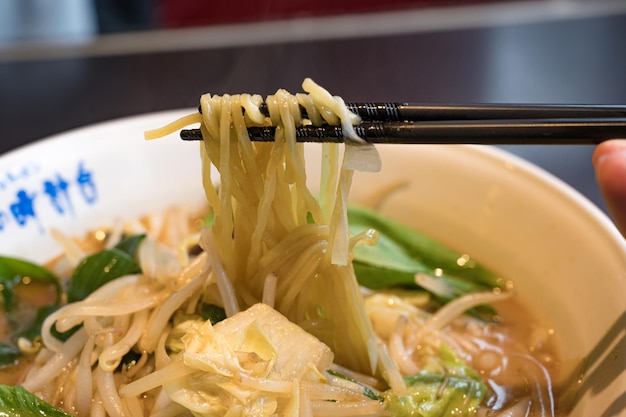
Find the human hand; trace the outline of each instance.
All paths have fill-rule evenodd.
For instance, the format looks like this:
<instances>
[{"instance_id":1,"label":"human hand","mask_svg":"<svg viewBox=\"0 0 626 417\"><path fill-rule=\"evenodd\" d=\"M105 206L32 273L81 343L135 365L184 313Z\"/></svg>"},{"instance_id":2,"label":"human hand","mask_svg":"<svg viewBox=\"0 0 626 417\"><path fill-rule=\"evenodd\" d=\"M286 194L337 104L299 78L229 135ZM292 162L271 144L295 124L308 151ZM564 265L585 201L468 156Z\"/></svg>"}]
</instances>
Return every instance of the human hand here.
<instances>
[{"instance_id":1,"label":"human hand","mask_svg":"<svg viewBox=\"0 0 626 417\"><path fill-rule=\"evenodd\" d=\"M596 174L596 179L609 211L615 223L622 235L626 236L626 139L614 139L599 144L594 151L592 159Z\"/></svg>"}]
</instances>

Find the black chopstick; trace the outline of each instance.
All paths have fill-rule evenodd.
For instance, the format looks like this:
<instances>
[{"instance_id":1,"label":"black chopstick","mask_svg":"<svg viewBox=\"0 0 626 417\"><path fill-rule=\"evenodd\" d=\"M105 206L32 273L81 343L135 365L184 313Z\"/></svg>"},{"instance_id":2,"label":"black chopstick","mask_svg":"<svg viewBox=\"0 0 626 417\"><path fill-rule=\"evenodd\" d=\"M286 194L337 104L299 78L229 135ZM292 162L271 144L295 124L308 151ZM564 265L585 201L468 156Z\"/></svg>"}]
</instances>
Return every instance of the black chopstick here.
<instances>
[{"instance_id":1,"label":"black chopstick","mask_svg":"<svg viewBox=\"0 0 626 417\"><path fill-rule=\"evenodd\" d=\"M608 118L582 118L499 120L462 120L415 122L365 122L355 126L356 134L369 143L408 144L577 144L596 144L608 139L621 137L626 138L626 118ZM296 137L298 142L343 142L343 132L340 126L303 126L296 128ZM251 141L274 141L275 127L248 127L248 133ZM180 131L181 140L202 140L200 128Z\"/></svg>"},{"instance_id":2,"label":"black chopstick","mask_svg":"<svg viewBox=\"0 0 626 417\"><path fill-rule=\"evenodd\" d=\"M440 104L436 105L430 104L406 103L348 103L346 105L350 111L360 116L363 121L428 121L451 120L483 120L514 119L549 119L572 118L603 118L626 117L626 106L614 105L588 105L584 104L570 105L535 104Z\"/></svg>"},{"instance_id":3,"label":"black chopstick","mask_svg":"<svg viewBox=\"0 0 626 417\"><path fill-rule=\"evenodd\" d=\"M558 104L498 104L494 103L468 104L431 104L409 103L345 103L348 110L360 116L362 121L377 121L381 122L396 121L430 121L453 120L487 120L510 119L549 119L572 118L626 118L626 105L601 105L579 104L568 105ZM265 116L269 115L268 107L264 101L259 107L260 112ZM299 108L303 118L308 118L307 110L301 105Z\"/></svg>"}]
</instances>

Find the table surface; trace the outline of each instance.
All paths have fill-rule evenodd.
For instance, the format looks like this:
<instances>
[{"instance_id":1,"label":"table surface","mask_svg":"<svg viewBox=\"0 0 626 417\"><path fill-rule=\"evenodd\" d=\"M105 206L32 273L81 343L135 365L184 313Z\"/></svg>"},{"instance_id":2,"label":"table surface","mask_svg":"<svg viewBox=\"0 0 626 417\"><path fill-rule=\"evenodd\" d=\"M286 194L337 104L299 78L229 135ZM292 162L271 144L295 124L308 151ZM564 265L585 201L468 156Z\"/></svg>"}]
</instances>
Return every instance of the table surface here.
<instances>
[{"instance_id":1,"label":"table surface","mask_svg":"<svg viewBox=\"0 0 626 417\"><path fill-rule=\"evenodd\" d=\"M422 25L386 33L377 26L371 16L350 21L360 30L337 30L333 36L314 36L289 22L278 27L286 32L284 36L262 38L264 25L249 30L248 42L212 43L210 35L218 32L187 31L185 37L195 41L176 47L176 34L170 33L138 34L99 40L91 46L66 49L32 49L30 54L23 54L24 49L0 49L0 153L59 132L102 121L161 110L196 106L199 95L206 92L215 93L255 92L266 96L281 87L296 93L304 77L310 77L347 101L378 101L450 103L498 102L503 103L579 103L622 104L626 102L626 56L623 52L623 43L626 39L626 10L607 13L510 21L475 21L471 24L430 26L422 16ZM504 146L504 148L546 169L570 184L602 209L604 205L596 185L590 159L593 146L532 146ZM140 38L144 47L123 48ZM102 47L112 43L118 44L118 50ZM203 33L208 37L201 43L196 40ZM259 30L259 42L254 42L255 30ZM329 21L332 27L345 21ZM395 23L388 15L387 27Z\"/></svg>"}]
</instances>

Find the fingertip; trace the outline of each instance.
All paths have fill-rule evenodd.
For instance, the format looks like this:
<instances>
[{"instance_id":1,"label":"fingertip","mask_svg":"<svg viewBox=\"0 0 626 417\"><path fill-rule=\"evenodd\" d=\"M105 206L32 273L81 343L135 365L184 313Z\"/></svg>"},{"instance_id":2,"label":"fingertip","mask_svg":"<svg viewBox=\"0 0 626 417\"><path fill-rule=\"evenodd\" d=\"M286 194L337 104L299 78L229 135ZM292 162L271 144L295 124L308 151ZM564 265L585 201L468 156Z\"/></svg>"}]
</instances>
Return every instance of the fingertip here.
<instances>
[{"instance_id":1,"label":"fingertip","mask_svg":"<svg viewBox=\"0 0 626 417\"><path fill-rule=\"evenodd\" d=\"M603 161L607 157L615 153L619 152L626 151L626 139L613 139L606 141L602 142L596 146L592 156L592 161L593 165L597 168Z\"/></svg>"},{"instance_id":2,"label":"fingertip","mask_svg":"<svg viewBox=\"0 0 626 417\"><path fill-rule=\"evenodd\" d=\"M593 153L592 160L596 173L596 179L609 210L617 226L624 235L626 235L626 140L611 140L598 145Z\"/></svg>"}]
</instances>

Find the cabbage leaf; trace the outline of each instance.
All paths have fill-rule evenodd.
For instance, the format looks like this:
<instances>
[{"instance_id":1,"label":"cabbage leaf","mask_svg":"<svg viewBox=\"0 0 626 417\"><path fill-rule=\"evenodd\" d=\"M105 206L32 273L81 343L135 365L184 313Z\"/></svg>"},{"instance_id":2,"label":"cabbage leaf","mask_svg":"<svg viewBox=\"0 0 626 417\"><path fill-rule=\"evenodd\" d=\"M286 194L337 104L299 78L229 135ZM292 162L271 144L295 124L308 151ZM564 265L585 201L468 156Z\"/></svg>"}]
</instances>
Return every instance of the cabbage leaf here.
<instances>
[{"instance_id":1,"label":"cabbage leaf","mask_svg":"<svg viewBox=\"0 0 626 417\"><path fill-rule=\"evenodd\" d=\"M395 417L442 417L452 415L461 417L474 415L487 394L487 387L478 374L472 369L466 365L444 345L440 353L441 364L428 367L414 376L404 377L408 388L407 394L400 396L396 395L390 390L383 393L386 409Z\"/></svg>"}]
</instances>

